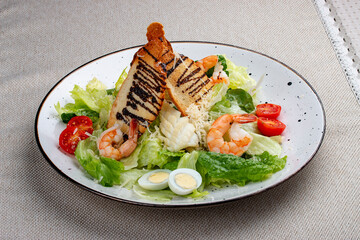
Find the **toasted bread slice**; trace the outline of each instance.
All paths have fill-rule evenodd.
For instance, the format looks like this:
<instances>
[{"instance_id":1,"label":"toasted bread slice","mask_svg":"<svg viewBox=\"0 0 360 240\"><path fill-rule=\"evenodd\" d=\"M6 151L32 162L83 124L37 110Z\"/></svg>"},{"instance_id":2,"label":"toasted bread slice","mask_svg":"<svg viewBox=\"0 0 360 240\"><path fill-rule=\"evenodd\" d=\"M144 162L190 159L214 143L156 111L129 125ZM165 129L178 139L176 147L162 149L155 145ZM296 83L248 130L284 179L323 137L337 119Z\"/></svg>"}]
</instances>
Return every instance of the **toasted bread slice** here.
<instances>
[{"instance_id":1,"label":"toasted bread slice","mask_svg":"<svg viewBox=\"0 0 360 240\"><path fill-rule=\"evenodd\" d=\"M168 92L173 102L179 110L183 115L187 115L186 111L189 106L194 103L196 104L200 102L205 96L214 86L214 82L209 79L206 74L201 68L196 65L194 61L187 57L179 54L174 54L174 58L169 60L166 62L167 76L167 86Z\"/></svg>"},{"instance_id":2,"label":"toasted bread slice","mask_svg":"<svg viewBox=\"0 0 360 240\"><path fill-rule=\"evenodd\" d=\"M164 32L160 23L152 23L148 28L147 35L149 42L134 55L128 75L121 87L112 107L107 127L109 128L115 124L119 124L123 133L128 133L130 120L134 118L138 120L140 133L144 133L146 129L157 117L161 109L165 97L166 81L166 71L165 67L162 63L162 57L168 56L172 51L171 45L164 37Z\"/></svg>"}]
</instances>

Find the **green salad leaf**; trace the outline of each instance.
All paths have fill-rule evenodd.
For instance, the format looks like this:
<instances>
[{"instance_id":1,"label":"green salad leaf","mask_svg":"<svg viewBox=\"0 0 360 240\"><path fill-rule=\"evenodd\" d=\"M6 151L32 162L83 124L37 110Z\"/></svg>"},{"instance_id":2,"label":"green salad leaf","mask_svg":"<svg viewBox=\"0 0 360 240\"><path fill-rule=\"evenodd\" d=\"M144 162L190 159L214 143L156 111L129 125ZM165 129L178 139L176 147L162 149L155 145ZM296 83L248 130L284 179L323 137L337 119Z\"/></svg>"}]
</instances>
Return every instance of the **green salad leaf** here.
<instances>
[{"instance_id":1,"label":"green salad leaf","mask_svg":"<svg viewBox=\"0 0 360 240\"><path fill-rule=\"evenodd\" d=\"M129 190L133 188L133 187L137 182L138 179L143 175L148 172L150 171L146 169L140 169L134 168L129 170L128 170L121 173L120 178L120 186L125 188Z\"/></svg>"},{"instance_id":2,"label":"green salad leaf","mask_svg":"<svg viewBox=\"0 0 360 240\"><path fill-rule=\"evenodd\" d=\"M182 156L178 164L177 168L187 168L191 169L196 170L196 163L199 156L199 152L197 151L192 151L191 153L187 153Z\"/></svg>"},{"instance_id":3,"label":"green salad leaf","mask_svg":"<svg viewBox=\"0 0 360 240\"><path fill-rule=\"evenodd\" d=\"M155 201L164 202L168 202L172 200L173 198L177 196L175 193L174 193L169 189L168 188L163 190L147 190L141 187L137 184L136 183L133 187L133 191L139 196L144 199Z\"/></svg>"},{"instance_id":4,"label":"green salad leaf","mask_svg":"<svg viewBox=\"0 0 360 240\"><path fill-rule=\"evenodd\" d=\"M249 158L238 157L233 155L210 152L201 151L198 159L197 160L197 167L202 175L205 175L205 179L210 183L219 184L228 183L237 184L242 186L251 181L254 182L265 180L274 173L284 168L286 163L286 156L282 158L275 155L270 155L267 151L259 155L248 156Z\"/></svg>"},{"instance_id":5,"label":"green salad leaf","mask_svg":"<svg viewBox=\"0 0 360 240\"><path fill-rule=\"evenodd\" d=\"M282 149L281 145L282 137L281 135L270 137L265 136L260 134L260 130L259 132L257 125L257 122L252 122L250 123L243 124L242 123L241 128L248 132L253 138L252 142L248 150L247 149L247 153L253 155L257 155L262 153L265 151L269 152L270 155L275 155L280 156Z\"/></svg>"},{"instance_id":6,"label":"green salad leaf","mask_svg":"<svg viewBox=\"0 0 360 240\"><path fill-rule=\"evenodd\" d=\"M68 103L63 107L61 107L59 101L55 106L55 108L62 120L66 123L74 116L88 116L93 122L93 127L96 129L103 128L107 123L110 110L111 110L112 104L115 98L111 95L107 94L106 86L102 82L95 78L93 78L87 85L85 90L76 84L71 92L70 90L71 96L74 100L74 103Z\"/></svg>"},{"instance_id":7,"label":"green salad leaf","mask_svg":"<svg viewBox=\"0 0 360 240\"><path fill-rule=\"evenodd\" d=\"M120 184L120 176L124 169L123 163L110 158L107 158L99 156L97 147L96 142L96 138L90 137L86 139L79 142L77 147L75 151L75 157L79 162L81 166L85 169L88 174L98 181L102 185L108 187ZM96 130L92 135L97 136L101 134L101 130Z\"/></svg>"},{"instance_id":8,"label":"green salad leaf","mask_svg":"<svg viewBox=\"0 0 360 240\"><path fill-rule=\"evenodd\" d=\"M151 169L156 168L167 168L172 165L164 166L171 162L178 161L185 153L184 151L176 152L172 152L165 149L161 141L158 137L153 136L157 134L155 128L158 127L160 121L158 117L149 127L147 131L139 138L137 147L134 151L129 157L122 159L122 162L124 162L125 168L127 170L134 167Z\"/></svg>"},{"instance_id":9,"label":"green salad leaf","mask_svg":"<svg viewBox=\"0 0 360 240\"><path fill-rule=\"evenodd\" d=\"M230 84L229 83L229 88L234 89L238 89L240 88L246 90L244 91L248 91L252 89L256 86L256 81L250 77L247 71L247 68L242 66L238 66L236 65L231 61L227 58L225 56L227 68L226 69L228 73Z\"/></svg>"},{"instance_id":10,"label":"green salad leaf","mask_svg":"<svg viewBox=\"0 0 360 240\"><path fill-rule=\"evenodd\" d=\"M122 84L125 80L127 76L127 74L126 69L128 68L125 68L120 75L116 83L115 82L115 87L110 89L107 89L107 94L110 95L114 95L112 96L116 97L119 91Z\"/></svg>"},{"instance_id":11,"label":"green salad leaf","mask_svg":"<svg viewBox=\"0 0 360 240\"><path fill-rule=\"evenodd\" d=\"M225 114L236 114L236 113L240 114L253 112L255 109L251 95L249 93L242 89L229 89L221 101L217 102L209 111L209 115L211 119L216 119L221 116Z\"/></svg>"},{"instance_id":12,"label":"green salad leaf","mask_svg":"<svg viewBox=\"0 0 360 240\"><path fill-rule=\"evenodd\" d=\"M163 154L162 153L163 147L160 139L157 138L153 139L147 139L141 142L141 149L138 156L138 167L147 167L147 169L151 169L157 166L158 167L162 168L168 161L168 156Z\"/></svg>"}]
</instances>

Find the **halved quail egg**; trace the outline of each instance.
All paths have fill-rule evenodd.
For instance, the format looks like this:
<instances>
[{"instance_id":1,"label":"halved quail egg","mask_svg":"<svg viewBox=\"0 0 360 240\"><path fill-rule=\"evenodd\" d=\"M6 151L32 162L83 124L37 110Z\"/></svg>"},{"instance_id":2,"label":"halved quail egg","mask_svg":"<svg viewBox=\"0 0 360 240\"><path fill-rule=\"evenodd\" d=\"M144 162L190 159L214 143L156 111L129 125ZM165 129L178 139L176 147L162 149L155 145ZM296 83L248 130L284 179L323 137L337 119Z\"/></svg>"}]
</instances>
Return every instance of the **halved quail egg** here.
<instances>
[{"instance_id":1,"label":"halved quail egg","mask_svg":"<svg viewBox=\"0 0 360 240\"><path fill-rule=\"evenodd\" d=\"M157 169L159 170L154 170L149 172L145 174L141 177L139 178L138 182L141 187L148 190L160 190L164 189L168 187L168 179L171 172L170 170L164 169Z\"/></svg>"},{"instance_id":2,"label":"halved quail egg","mask_svg":"<svg viewBox=\"0 0 360 240\"><path fill-rule=\"evenodd\" d=\"M179 195L185 195L189 194L199 187L201 185L202 181L201 175L196 171L192 169L185 168L181 168L175 170L170 173L169 177L169 181L168 183L171 190L175 193Z\"/></svg>"}]
</instances>

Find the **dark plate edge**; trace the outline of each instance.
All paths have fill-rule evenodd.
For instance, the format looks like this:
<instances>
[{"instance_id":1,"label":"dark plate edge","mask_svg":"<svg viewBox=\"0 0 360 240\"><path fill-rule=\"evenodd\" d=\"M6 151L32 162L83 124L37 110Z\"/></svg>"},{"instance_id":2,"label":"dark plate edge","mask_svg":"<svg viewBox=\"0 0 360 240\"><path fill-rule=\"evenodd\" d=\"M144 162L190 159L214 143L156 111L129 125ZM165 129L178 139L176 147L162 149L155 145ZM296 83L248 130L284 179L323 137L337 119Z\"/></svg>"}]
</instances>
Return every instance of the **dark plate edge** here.
<instances>
[{"instance_id":1,"label":"dark plate edge","mask_svg":"<svg viewBox=\"0 0 360 240\"><path fill-rule=\"evenodd\" d=\"M235 45L215 42L203 41L169 41L172 43L190 43L213 44L236 48L258 54L277 62L296 74L298 76L308 85L317 98L320 104L323 113L324 125L322 132L322 136L318 145L315 151L304 165L291 175L279 182L267 188L254 192L250 194L218 202L200 203L202 204L182 205L183 204L175 205L145 203L127 200L114 197L94 190L74 180L58 169L45 152L40 143L37 127L40 113L44 103L53 90L67 77L74 72L91 63L109 55L136 48L142 47L143 45L134 46L114 51L94 59L74 69L59 80L49 91L42 100L37 112L34 125L36 142L41 152L50 165L62 176L77 186L88 191L108 199L111 199L120 202L139 206L172 209L190 209L202 207L208 207L222 205L242 199L250 197L269 190L285 182L303 169L315 156L322 144L325 135L326 127L326 117L323 104L318 94L308 81L300 74L296 71L284 63L274 58L262 53L247 48L241 47Z\"/></svg>"}]
</instances>

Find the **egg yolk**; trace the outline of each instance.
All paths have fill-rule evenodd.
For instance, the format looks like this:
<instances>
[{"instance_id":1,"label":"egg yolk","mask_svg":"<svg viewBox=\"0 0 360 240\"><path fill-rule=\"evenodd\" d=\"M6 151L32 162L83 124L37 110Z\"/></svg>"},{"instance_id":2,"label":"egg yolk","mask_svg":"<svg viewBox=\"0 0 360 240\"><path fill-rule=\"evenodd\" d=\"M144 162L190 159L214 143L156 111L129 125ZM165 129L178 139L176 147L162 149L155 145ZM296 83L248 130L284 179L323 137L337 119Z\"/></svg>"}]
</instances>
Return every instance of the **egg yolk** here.
<instances>
[{"instance_id":1,"label":"egg yolk","mask_svg":"<svg viewBox=\"0 0 360 240\"><path fill-rule=\"evenodd\" d=\"M194 177L188 174L184 173L180 173L175 176L175 180L176 184L185 189L191 189L196 188L196 181Z\"/></svg>"},{"instance_id":2,"label":"egg yolk","mask_svg":"<svg viewBox=\"0 0 360 240\"><path fill-rule=\"evenodd\" d=\"M158 172L151 174L148 179L150 182L155 183L160 183L164 181L169 178L169 173L165 172Z\"/></svg>"}]
</instances>

